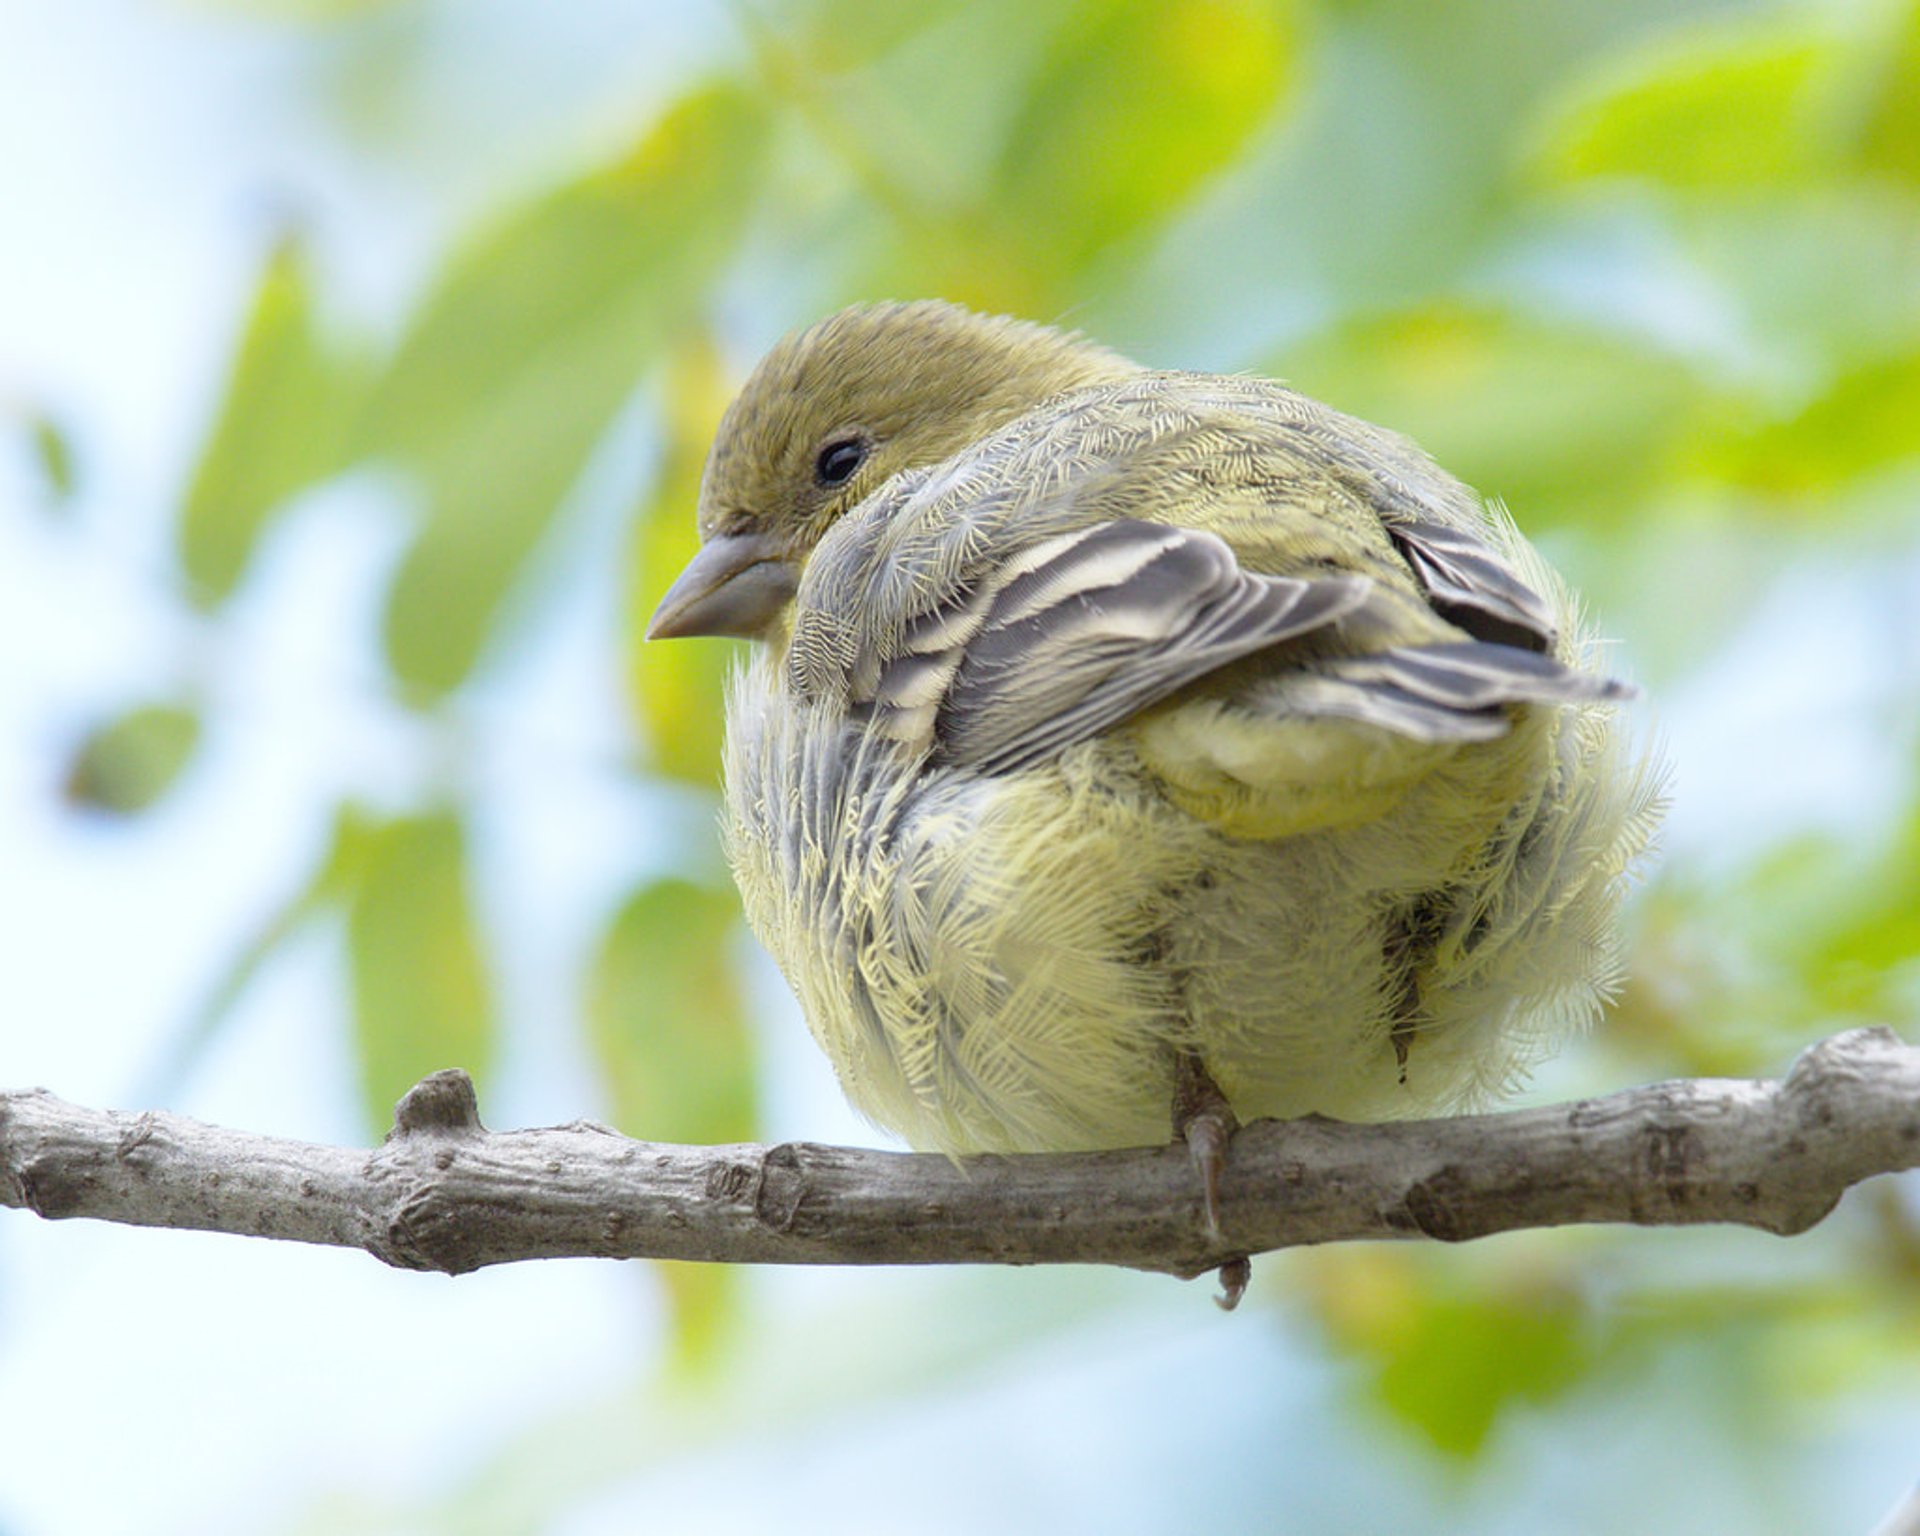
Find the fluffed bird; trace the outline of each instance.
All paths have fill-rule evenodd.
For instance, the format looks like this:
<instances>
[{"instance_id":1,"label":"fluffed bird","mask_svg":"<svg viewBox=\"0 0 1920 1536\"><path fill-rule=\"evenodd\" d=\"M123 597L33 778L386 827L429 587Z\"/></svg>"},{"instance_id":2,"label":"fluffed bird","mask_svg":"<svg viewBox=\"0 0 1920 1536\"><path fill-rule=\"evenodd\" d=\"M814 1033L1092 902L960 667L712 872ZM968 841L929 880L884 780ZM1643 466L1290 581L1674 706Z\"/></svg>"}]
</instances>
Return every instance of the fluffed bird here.
<instances>
[{"instance_id":1,"label":"fluffed bird","mask_svg":"<svg viewBox=\"0 0 1920 1536\"><path fill-rule=\"evenodd\" d=\"M1216 1221L1221 1144L1236 1120L1317 1113L1362 1121L1482 1105L1594 1015L1618 977L1617 917L1627 873L1658 819L1658 771L1632 749L1574 599L1508 520L1403 438L1261 378L1150 370L1071 333L926 300L849 308L779 342L722 419L698 497L702 547L659 604L650 636L741 635L762 641L726 698L724 841L751 925L781 965L853 1105L915 1147L955 1153L1113 1148L1190 1136Z\"/></svg>"}]
</instances>

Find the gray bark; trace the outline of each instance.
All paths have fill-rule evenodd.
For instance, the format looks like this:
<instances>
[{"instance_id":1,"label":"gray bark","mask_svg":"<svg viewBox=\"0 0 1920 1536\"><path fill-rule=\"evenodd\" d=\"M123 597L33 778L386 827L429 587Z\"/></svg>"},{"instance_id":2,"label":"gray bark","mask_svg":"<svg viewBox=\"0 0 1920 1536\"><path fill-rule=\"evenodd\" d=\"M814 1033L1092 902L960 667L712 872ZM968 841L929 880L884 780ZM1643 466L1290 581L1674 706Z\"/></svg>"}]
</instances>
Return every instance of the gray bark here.
<instances>
[{"instance_id":1,"label":"gray bark","mask_svg":"<svg viewBox=\"0 0 1920 1536\"><path fill-rule=\"evenodd\" d=\"M458 1273L503 1261L578 1256L811 1264L1087 1262L1195 1275L1242 1256L1298 1245L1367 1238L1464 1240L1520 1228L1605 1222L1663 1226L1727 1221L1792 1235L1820 1221L1854 1182L1920 1165L1920 1052L1881 1028L1840 1034L1806 1050L1783 1080L1679 1080L1548 1107L1419 1122L1361 1125L1314 1119L1249 1124L1235 1136L1221 1190L1221 1237L1208 1238L1197 1175L1183 1146L1089 1154L948 1158L807 1144L680 1146L634 1141L594 1124L492 1133L482 1128L465 1073L436 1072L403 1097L387 1141L371 1151L295 1142L215 1127L170 1114L99 1111L68 1104L43 1091L0 1093L0 1203L52 1218L82 1217L361 1248L393 1266Z\"/></svg>"}]
</instances>

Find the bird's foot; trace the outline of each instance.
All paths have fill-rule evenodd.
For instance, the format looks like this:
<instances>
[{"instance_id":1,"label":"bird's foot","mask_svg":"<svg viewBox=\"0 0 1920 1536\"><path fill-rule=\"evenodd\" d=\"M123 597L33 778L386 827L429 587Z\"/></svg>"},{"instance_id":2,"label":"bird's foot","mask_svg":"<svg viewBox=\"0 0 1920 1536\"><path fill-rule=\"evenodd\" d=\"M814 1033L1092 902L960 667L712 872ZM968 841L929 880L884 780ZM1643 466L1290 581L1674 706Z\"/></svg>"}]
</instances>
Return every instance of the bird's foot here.
<instances>
[{"instance_id":1,"label":"bird's foot","mask_svg":"<svg viewBox=\"0 0 1920 1536\"><path fill-rule=\"evenodd\" d=\"M1226 1099L1196 1054L1181 1052L1176 1059L1173 1119L1177 1135L1184 1139L1201 1180L1206 1231L1210 1241L1222 1242L1220 1218L1220 1185L1230 1142L1239 1125ZM1223 1310L1231 1311L1240 1303L1251 1277L1250 1259L1240 1255L1222 1264L1218 1272L1222 1290L1214 1299Z\"/></svg>"},{"instance_id":2,"label":"bird's foot","mask_svg":"<svg viewBox=\"0 0 1920 1536\"><path fill-rule=\"evenodd\" d=\"M1221 1240L1219 1189L1229 1143L1239 1124L1226 1099L1197 1056L1187 1051L1176 1056L1173 1117L1176 1133L1185 1140L1202 1183L1206 1227L1209 1239Z\"/></svg>"},{"instance_id":3,"label":"bird's foot","mask_svg":"<svg viewBox=\"0 0 1920 1536\"><path fill-rule=\"evenodd\" d=\"M1247 1290L1251 1277L1251 1262L1247 1256L1238 1256L1222 1264L1217 1272L1222 1288L1221 1292L1212 1299L1221 1310L1230 1312L1236 1308Z\"/></svg>"}]
</instances>

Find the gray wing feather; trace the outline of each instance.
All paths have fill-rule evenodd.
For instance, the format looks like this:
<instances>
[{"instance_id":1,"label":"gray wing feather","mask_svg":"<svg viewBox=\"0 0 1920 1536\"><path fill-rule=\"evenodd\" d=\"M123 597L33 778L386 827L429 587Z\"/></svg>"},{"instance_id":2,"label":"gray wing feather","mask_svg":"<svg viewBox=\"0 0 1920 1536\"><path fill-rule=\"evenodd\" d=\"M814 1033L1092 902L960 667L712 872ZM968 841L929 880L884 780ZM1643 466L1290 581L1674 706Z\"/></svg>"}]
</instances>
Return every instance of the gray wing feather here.
<instances>
[{"instance_id":1,"label":"gray wing feather","mask_svg":"<svg viewBox=\"0 0 1920 1536\"><path fill-rule=\"evenodd\" d=\"M1190 382L1187 390L1221 394L1221 404L1255 415L1285 436L1307 442L1309 462L1362 493L1440 615L1479 640L1550 653L1558 641L1555 607L1516 572L1483 522L1485 513L1478 498L1409 440L1396 433L1340 413L1283 387L1259 380L1213 379Z\"/></svg>"},{"instance_id":2,"label":"gray wing feather","mask_svg":"<svg viewBox=\"0 0 1920 1536\"><path fill-rule=\"evenodd\" d=\"M1358 576L1312 581L1245 573L1224 541L1206 532L1122 519L1095 525L1035 545L1002 564L980 588L911 625L900 653L883 665L857 704L899 739L923 738L930 729L938 759L992 774L1017 770L1086 739L1224 665L1334 622L1362 605L1372 585Z\"/></svg>"},{"instance_id":3,"label":"gray wing feather","mask_svg":"<svg viewBox=\"0 0 1920 1536\"><path fill-rule=\"evenodd\" d=\"M1428 646L1397 648L1339 665L1354 671L1369 665L1394 684L1431 701L1460 709L1495 707L1510 703L1566 703L1623 699L1632 695L1631 687L1616 680L1575 671L1546 656L1500 643L1461 642Z\"/></svg>"},{"instance_id":4,"label":"gray wing feather","mask_svg":"<svg viewBox=\"0 0 1920 1536\"><path fill-rule=\"evenodd\" d=\"M1620 700L1633 695L1630 685L1574 670L1535 652L1497 643L1458 642L1426 647L1406 647L1335 661L1310 674L1290 679L1249 699L1252 706L1279 715L1318 715L1360 720L1418 740L1433 742L1491 740L1509 729L1505 707L1518 704L1563 704Z\"/></svg>"},{"instance_id":5,"label":"gray wing feather","mask_svg":"<svg viewBox=\"0 0 1920 1536\"><path fill-rule=\"evenodd\" d=\"M1239 708L1359 719L1424 741L1490 739L1509 729L1508 706L1620 697L1619 685L1576 673L1551 658L1558 638L1555 606L1520 575L1474 496L1405 442L1260 381L1145 375L1093 389L1001 430L944 464L898 475L830 530L806 568L787 660L788 682L802 698L832 700L882 740L988 773L1024 768L1122 721L1221 667L1354 616L1350 641L1376 631L1359 610L1399 583L1396 575L1267 576L1242 569L1228 542L1208 532L1131 518L1129 490L1150 479L1164 492L1169 474L1198 497L1228 493L1283 499L1296 479L1315 495L1329 478L1362 493L1429 604L1470 641L1355 655L1348 644L1309 647L1235 693ZM1304 434L1312 451L1280 452Z\"/></svg>"},{"instance_id":6,"label":"gray wing feather","mask_svg":"<svg viewBox=\"0 0 1920 1536\"><path fill-rule=\"evenodd\" d=\"M1413 569L1437 613L1477 639L1538 652L1550 651L1558 638L1554 614L1547 601L1531 589L1487 543L1470 530L1431 521L1385 521L1386 532Z\"/></svg>"}]
</instances>

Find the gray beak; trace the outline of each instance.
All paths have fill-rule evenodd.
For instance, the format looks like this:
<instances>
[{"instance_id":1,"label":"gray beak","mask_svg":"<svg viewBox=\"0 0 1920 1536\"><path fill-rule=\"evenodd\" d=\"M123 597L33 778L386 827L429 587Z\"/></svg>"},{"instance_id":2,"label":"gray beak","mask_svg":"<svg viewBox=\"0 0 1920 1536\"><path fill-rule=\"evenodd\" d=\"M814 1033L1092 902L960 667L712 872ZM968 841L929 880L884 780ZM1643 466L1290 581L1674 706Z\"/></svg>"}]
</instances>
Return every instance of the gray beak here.
<instances>
[{"instance_id":1,"label":"gray beak","mask_svg":"<svg viewBox=\"0 0 1920 1536\"><path fill-rule=\"evenodd\" d=\"M686 566L659 603L646 631L648 640L701 636L731 636L754 638L763 634L796 592L799 573L780 544L765 533L727 535L710 539Z\"/></svg>"}]
</instances>

